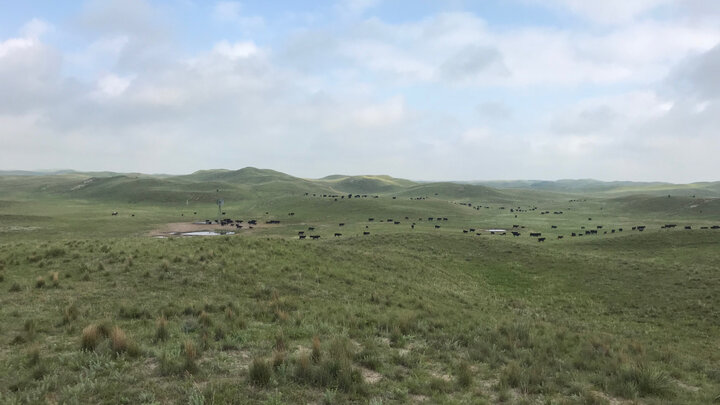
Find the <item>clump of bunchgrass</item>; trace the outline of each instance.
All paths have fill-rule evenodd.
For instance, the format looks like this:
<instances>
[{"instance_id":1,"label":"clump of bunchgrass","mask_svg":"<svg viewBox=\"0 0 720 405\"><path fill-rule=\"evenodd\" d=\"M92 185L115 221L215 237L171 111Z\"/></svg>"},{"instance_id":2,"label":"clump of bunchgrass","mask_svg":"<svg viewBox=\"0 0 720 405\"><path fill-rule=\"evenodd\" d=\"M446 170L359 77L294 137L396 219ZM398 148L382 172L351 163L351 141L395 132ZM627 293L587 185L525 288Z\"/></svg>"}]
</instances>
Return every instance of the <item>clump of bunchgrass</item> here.
<instances>
[{"instance_id":1,"label":"clump of bunchgrass","mask_svg":"<svg viewBox=\"0 0 720 405\"><path fill-rule=\"evenodd\" d=\"M321 351L321 347L319 338L317 335L313 337L312 344L312 352L311 356L312 360L314 363L318 363L321 359L322 354Z\"/></svg>"},{"instance_id":2,"label":"clump of bunchgrass","mask_svg":"<svg viewBox=\"0 0 720 405\"><path fill-rule=\"evenodd\" d=\"M256 357L251 364L249 369L249 373L250 381L255 385L263 387L268 385L272 376L272 369L268 362L260 357Z\"/></svg>"},{"instance_id":3,"label":"clump of bunchgrass","mask_svg":"<svg viewBox=\"0 0 720 405\"><path fill-rule=\"evenodd\" d=\"M128 339L125 333L122 329L116 326L111 330L110 337L110 346L113 352L117 354L123 353L127 351L129 346Z\"/></svg>"},{"instance_id":4,"label":"clump of bunchgrass","mask_svg":"<svg viewBox=\"0 0 720 405\"><path fill-rule=\"evenodd\" d=\"M77 319L79 311L74 301L71 304L64 309L63 314L63 324L67 324L76 319Z\"/></svg>"},{"instance_id":5,"label":"clump of bunchgrass","mask_svg":"<svg viewBox=\"0 0 720 405\"><path fill-rule=\"evenodd\" d=\"M90 324L83 329L81 336L81 346L82 350L87 351L94 351L99 344L103 335L98 325Z\"/></svg>"},{"instance_id":6,"label":"clump of bunchgrass","mask_svg":"<svg viewBox=\"0 0 720 405\"><path fill-rule=\"evenodd\" d=\"M208 313L203 310L198 316L198 320L201 325L207 328L207 327L211 326L212 322L212 321Z\"/></svg>"},{"instance_id":7,"label":"clump of bunchgrass","mask_svg":"<svg viewBox=\"0 0 720 405\"><path fill-rule=\"evenodd\" d=\"M156 321L155 342L164 341L169 337L168 322L165 316L160 316Z\"/></svg>"},{"instance_id":8,"label":"clump of bunchgrass","mask_svg":"<svg viewBox=\"0 0 720 405\"><path fill-rule=\"evenodd\" d=\"M59 285L59 272L55 271L50 273L50 279L53 286L54 287L58 287Z\"/></svg>"},{"instance_id":9,"label":"clump of bunchgrass","mask_svg":"<svg viewBox=\"0 0 720 405\"><path fill-rule=\"evenodd\" d=\"M459 386L466 389L472 385L472 380L473 378L472 371L468 363L463 361L458 367L457 374L457 381Z\"/></svg>"},{"instance_id":10,"label":"clump of bunchgrass","mask_svg":"<svg viewBox=\"0 0 720 405\"><path fill-rule=\"evenodd\" d=\"M14 282L9 289L9 292L18 292L22 289L19 283L15 282Z\"/></svg>"},{"instance_id":11,"label":"clump of bunchgrass","mask_svg":"<svg viewBox=\"0 0 720 405\"><path fill-rule=\"evenodd\" d=\"M183 343L182 350L183 358L183 362L182 369L187 372L191 374L197 372L198 368L196 362L198 358L198 351L194 344L191 340L187 340Z\"/></svg>"},{"instance_id":12,"label":"clump of bunchgrass","mask_svg":"<svg viewBox=\"0 0 720 405\"><path fill-rule=\"evenodd\" d=\"M39 276L36 278L35 287L38 288L42 288L45 286L46 282L44 278L45 277Z\"/></svg>"}]
</instances>

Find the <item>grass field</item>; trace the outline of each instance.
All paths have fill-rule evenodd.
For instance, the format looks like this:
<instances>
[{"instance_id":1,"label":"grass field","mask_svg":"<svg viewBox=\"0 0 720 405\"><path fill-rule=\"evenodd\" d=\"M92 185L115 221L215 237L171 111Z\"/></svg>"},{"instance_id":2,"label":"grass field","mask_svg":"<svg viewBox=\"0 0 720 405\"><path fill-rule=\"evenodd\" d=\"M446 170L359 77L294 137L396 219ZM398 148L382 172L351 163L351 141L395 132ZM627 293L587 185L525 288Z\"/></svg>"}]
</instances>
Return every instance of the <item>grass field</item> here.
<instances>
[{"instance_id":1,"label":"grass field","mask_svg":"<svg viewBox=\"0 0 720 405\"><path fill-rule=\"evenodd\" d=\"M591 190L557 191L444 183L418 183L381 176L332 176L319 180L300 179L270 170L246 169L239 171L208 171L179 177L62 175L58 176L0 176L0 403L329 403L709 404L720 397L720 228L720 200L706 195L667 194L668 187L636 185L633 193ZM152 238L170 224L217 219L217 198L225 199L224 218L243 219L243 227L230 236ZM298 232L320 236L320 240L299 239ZM259 226L248 230L249 219L256 219Z\"/></svg>"}]
</instances>

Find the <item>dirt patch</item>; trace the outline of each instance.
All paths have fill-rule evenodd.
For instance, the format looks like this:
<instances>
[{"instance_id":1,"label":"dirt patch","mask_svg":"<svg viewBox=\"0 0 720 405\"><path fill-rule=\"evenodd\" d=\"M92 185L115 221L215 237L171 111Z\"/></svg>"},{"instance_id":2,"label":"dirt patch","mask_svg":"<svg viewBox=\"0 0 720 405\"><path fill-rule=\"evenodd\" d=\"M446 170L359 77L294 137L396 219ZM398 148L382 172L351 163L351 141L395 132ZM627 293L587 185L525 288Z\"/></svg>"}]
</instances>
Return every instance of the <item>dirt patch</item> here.
<instances>
[{"instance_id":1,"label":"dirt patch","mask_svg":"<svg viewBox=\"0 0 720 405\"><path fill-rule=\"evenodd\" d=\"M412 403L421 403L425 402L429 399L427 396L421 395L412 394L408 396L410 397L409 398Z\"/></svg>"},{"instance_id":2,"label":"dirt patch","mask_svg":"<svg viewBox=\"0 0 720 405\"><path fill-rule=\"evenodd\" d=\"M369 369L364 367L360 367L360 370L364 380L365 381L370 384L375 384L381 380L383 378L381 374Z\"/></svg>"}]
</instances>

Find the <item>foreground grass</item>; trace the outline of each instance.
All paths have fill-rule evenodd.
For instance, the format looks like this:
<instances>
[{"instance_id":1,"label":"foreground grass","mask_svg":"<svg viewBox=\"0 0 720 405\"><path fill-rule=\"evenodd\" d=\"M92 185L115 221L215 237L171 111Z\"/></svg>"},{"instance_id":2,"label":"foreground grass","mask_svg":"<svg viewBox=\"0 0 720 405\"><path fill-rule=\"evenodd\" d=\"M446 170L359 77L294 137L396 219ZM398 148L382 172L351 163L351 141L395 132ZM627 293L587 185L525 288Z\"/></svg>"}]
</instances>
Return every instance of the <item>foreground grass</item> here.
<instances>
[{"instance_id":1,"label":"foreground grass","mask_svg":"<svg viewBox=\"0 0 720 405\"><path fill-rule=\"evenodd\" d=\"M472 238L451 234L393 234L306 243L294 240L236 237L193 239L110 238L101 240L57 239L46 241L8 241L0 246L0 340L0 402L139 403L300 403L315 402L402 403L406 402L507 403L711 403L720 392L719 352L712 337L718 335L719 234L711 232L649 233L559 245L532 245L510 239Z\"/></svg>"}]
</instances>

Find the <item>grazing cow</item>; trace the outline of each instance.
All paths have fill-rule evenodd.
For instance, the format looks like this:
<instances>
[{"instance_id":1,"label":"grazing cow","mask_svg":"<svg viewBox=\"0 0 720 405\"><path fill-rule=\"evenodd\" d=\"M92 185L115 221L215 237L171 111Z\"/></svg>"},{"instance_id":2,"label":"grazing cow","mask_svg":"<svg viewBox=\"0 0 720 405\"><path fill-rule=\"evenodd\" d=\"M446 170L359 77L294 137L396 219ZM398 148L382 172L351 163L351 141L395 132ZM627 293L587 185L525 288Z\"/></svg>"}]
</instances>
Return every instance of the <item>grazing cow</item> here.
<instances>
[{"instance_id":1,"label":"grazing cow","mask_svg":"<svg viewBox=\"0 0 720 405\"><path fill-rule=\"evenodd\" d=\"M182 214L181 212L181 216L184 216L183 212Z\"/></svg>"},{"instance_id":2,"label":"grazing cow","mask_svg":"<svg viewBox=\"0 0 720 405\"><path fill-rule=\"evenodd\" d=\"M222 215L226 215L226 212L222 212Z\"/></svg>"},{"instance_id":3,"label":"grazing cow","mask_svg":"<svg viewBox=\"0 0 720 405\"><path fill-rule=\"evenodd\" d=\"M292 212L287 215L291 216L294 216L295 214L296 213Z\"/></svg>"},{"instance_id":4,"label":"grazing cow","mask_svg":"<svg viewBox=\"0 0 720 405\"><path fill-rule=\"evenodd\" d=\"M412 224L411 227L411 229L414 229L415 225L416 224Z\"/></svg>"},{"instance_id":5,"label":"grazing cow","mask_svg":"<svg viewBox=\"0 0 720 405\"><path fill-rule=\"evenodd\" d=\"M311 239L316 240L320 238L320 235L311 235L311 237L310 235Z\"/></svg>"},{"instance_id":6,"label":"grazing cow","mask_svg":"<svg viewBox=\"0 0 720 405\"><path fill-rule=\"evenodd\" d=\"M344 223L339 223L340 228L341 227L345 225Z\"/></svg>"},{"instance_id":7,"label":"grazing cow","mask_svg":"<svg viewBox=\"0 0 720 405\"><path fill-rule=\"evenodd\" d=\"M538 238L538 242L544 242L546 238L544 237L540 237L542 238Z\"/></svg>"},{"instance_id":8,"label":"grazing cow","mask_svg":"<svg viewBox=\"0 0 720 405\"><path fill-rule=\"evenodd\" d=\"M364 230L363 235L368 235L371 233L369 231L365 231Z\"/></svg>"},{"instance_id":9,"label":"grazing cow","mask_svg":"<svg viewBox=\"0 0 720 405\"><path fill-rule=\"evenodd\" d=\"M491 231L491 235L495 235L495 232L493 231Z\"/></svg>"},{"instance_id":10,"label":"grazing cow","mask_svg":"<svg viewBox=\"0 0 720 405\"><path fill-rule=\"evenodd\" d=\"M477 230L474 228L470 228L469 230L470 232L474 232Z\"/></svg>"},{"instance_id":11,"label":"grazing cow","mask_svg":"<svg viewBox=\"0 0 720 405\"><path fill-rule=\"evenodd\" d=\"M598 225L597 228L597 229L601 229L604 227L602 225Z\"/></svg>"},{"instance_id":12,"label":"grazing cow","mask_svg":"<svg viewBox=\"0 0 720 405\"><path fill-rule=\"evenodd\" d=\"M622 232L623 230L623 228L619 228L618 231L618 232Z\"/></svg>"},{"instance_id":13,"label":"grazing cow","mask_svg":"<svg viewBox=\"0 0 720 405\"><path fill-rule=\"evenodd\" d=\"M463 229L463 231L462 229L463 233L468 233L468 230Z\"/></svg>"},{"instance_id":14,"label":"grazing cow","mask_svg":"<svg viewBox=\"0 0 720 405\"><path fill-rule=\"evenodd\" d=\"M299 239L306 239L306 235L299 235Z\"/></svg>"},{"instance_id":15,"label":"grazing cow","mask_svg":"<svg viewBox=\"0 0 720 405\"><path fill-rule=\"evenodd\" d=\"M440 227L440 225L435 225L435 229L439 229Z\"/></svg>"},{"instance_id":16,"label":"grazing cow","mask_svg":"<svg viewBox=\"0 0 720 405\"><path fill-rule=\"evenodd\" d=\"M617 230L613 229L612 228L611 233L615 233L616 231Z\"/></svg>"},{"instance_id":17,"label":"grazing cow","mask_svg":"<svg viewBox=\"0 0 720 405\"><path fill-rule=\"evenodd\" d=\"M533 237L537 237L541 236L541 233L537 232L535 233L530 233L530 236Z\"/></svg>"},{"instance_id":18,"label":"grazing cow","mask_svg":"<svg viewBox=\"0 0 720 405\"><path fill-rule=\"evenodd\" d=\"M303 235L304 233L304 231L300 231L299 230L298 235Z\"/></svg>"},{"instance_id":19,"label":"grazing cow","mask_svg":"<svg viewBox=\"0 0 720 405\"><path fill-rule=\"evenodd\" d=\"M400 221L394 221L394 224L397 225L401 223Z\"/></svg>"},{"instance_id":20,"label":"grazing cow","mask_svg":"<svg viewBox=\"0 0 720 405\"><path fill-rule=\"evenodd\" d=\"M392 197L393 201L394 200L398 197L393 196L395 197Z\"/></svg>"},{"instance_id":21,"label":"grazing cow","mask_svg":"<svg viewBox=\"0 0 720 405\"><path fill-rule=\"evenodd\" d=\"M310 231L314 231L315 229L315 227L308 227L309 232Z\"/></svg>"},{"instance_id":22,"label":"grazing cow","mask_svg":"<svg viewBox=\"0 0 720 405\"><path fill-rule=\"evenodd\" d=\"M572 232L574 233L571 233L571 236L574 237L576 236L576 233Z\"/></svg>"},{"instance_id":23,"label":"grazing cow","mask_svg":"<svg viewBox=\"0 0 720 405\"><path fill-rule=\"evenodd\" d=\"M407 216L405 216L405 220L409 220L409 217Z\"/></svg>"},{"instance_id":24,"label":"grazing cow","mask_svg":"<svg viewBox=\"0 0 720 405\"><path fill-rule=\"evenodd\" d=\"M706 226L702 226L701 229L710 229Z\"/></svg>"},{"instance_id":25,"label":"grazing cow","mask_svg":"<svg viewBox=\"0 0 720 405\"><path fill-rule=\"evenodd\" d=\"M711 225L711 229L720 229L720 226L716 225L712 226Z\"/></svg>"},{"instance_id":26,"label":"grazing cow","mask_svg":"<svg viewBox=\"0 0 720 405\"><path fill-rule=\"evenodd\" d=\"M685 226L686 231L687 230L691 230L693 228L690 226Z\"/></svg>"},{"instance_id":27,"label":"grazing cow","mask_svg":"<svg viewBox=\"0 0 720 405\"><path fill-rule=\"evenodd\" d=\"M521 235L520 232L513 231L513 233L512 231L513 236L517 237Z\"/></svg>"},{"instance_id":28,"label":"grazing cow","mask_svg":"<svg viewBox=\"0 0 720 405\"><path fill-rule=\"evenodd\" d=\"M558 235L557 239L563 239L563 235Z\"/></svg>"},{"instance_id":29,"label":"grazing cow","mask_svg":"<svg viewBox=\"0 0 720 405\"><path fill-rule=\"evenodd\" d=\"M478 236L482 236L482 233L478 232L475 234Z\"/></svg>"},{"instance_id":30,"label":"grazing cow","mask_svg":"<svg viewBox=\"0 0 720 405\"><path fill-rule=\"evenodd\" d=\"M253 219L254 220L250 220L249 219L248 224L255 225L257 224L257 221Z\"/></svg>"},{"instance_id":31,"label":"grazing cow","mask_svg":"<svg viewBox=\"0 0 720 405\"><path fill-rule=\"evenodd\" d=\"M557 226L553 225L551 225L552 230L553 229L557 229Z\"/></svg>"},{"instance_id":32,"label":"grazing cow","mask_svg":"<svg viewBox=\"0 0 720 405\"><path fill-rule=\"evenodd\" d=\"M370 222L373 222L374 220L374 218L368 218L369 223Z\"/></svg>"},{"instance_id":33,"label":"grazing cow","mask_svg":"<svg viewBox=\"0 0 720 405\"><path fill-rule=\"evenodd\" d=\"M588 218L588 221L591 221L592 219L593 218Z\"/></svg>"},{"instance_id":34,"label":"grazing cow","mask_svg":"<svg viewBox=\"0 0 720 405\"><path fill-rule=\"evenodd\" d=\"M340 233L334 233L334 237L339 237L343 235Z\"/></svg>"},{"instance_id":35,"label":"grazing cow","mask_svg":"<svg viewBox=\"0 0 720 405\"><path fill-rule=\"evenodd\" d=\"M515 228L519 228L519 225L514 225L511 227Z\"/></svg>"},{"instance_id":36,"label":"grazing cow","mask_svg":"<svg viewBox=\"0 0 720 405\"><path fill-rule=\"evenodd\" d=\"M237 224L235 225L237 229L242 229L243 227L243 225Z\"/></svg>"},{"instance_id":37,"label":"grazing cow","mask_svg":"<svg viewBox=\"0 0 720 405\"><path fill-rule=\"evenodd\" d=\"M197 214L196 210L195 212L193 212L194 215L198 215Z\"/></svg>"},{"instance_id":38,"label":"grazing cow","mask_svg":"<svg viewBox=\"0 0 720 405\"><path fill-rule=\"evenodd\" d=\"M135 215L136 214L131 214L131 217L134 217Z\"/></svg>"},{"instance_id":39,"label":"grazing cow","mask_svg":"<svg viewBox=\"0 0 720 405\"><path fill-rule=\"evenodd\" d=\"M119 215L118 214L118 213L119 212L115 211L110 215L115 216Z\"/></svg>"}]
</instances>

